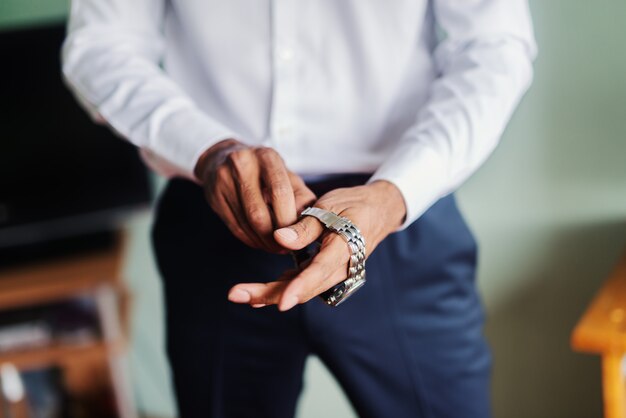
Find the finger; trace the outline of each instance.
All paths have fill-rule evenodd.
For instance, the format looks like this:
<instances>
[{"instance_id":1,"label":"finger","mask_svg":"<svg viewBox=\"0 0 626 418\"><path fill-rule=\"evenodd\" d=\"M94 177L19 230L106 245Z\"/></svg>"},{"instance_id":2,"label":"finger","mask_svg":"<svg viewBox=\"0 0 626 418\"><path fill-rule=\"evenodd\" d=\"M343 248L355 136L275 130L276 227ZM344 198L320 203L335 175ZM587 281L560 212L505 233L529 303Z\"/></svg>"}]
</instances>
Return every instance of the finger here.
<instances>
[{"instance_id":1,"label":"finger","mask_svg":"<svg viewBox=\"0 0 626 418\"><path fill-rule=\"evenodd\" d=\"M293 173L289 172L289 176L292 187L294 191L295 204L296 208L296 213L299 214L307 207L311 206L317 199L317 197L313 191L307 187L302 178Z\"/></svg>"},{"instance_id":2,"label":"finger","mask_svg":"<svg viewBox=\"0 0 626 418\"><path fill-rule=\"evenodd\" d=\"M309 216L305 216L299 221L291 226L279 229L274 232L274 237L279 244L289 249L294 250L302 249L316 240L323 233L323 226L316 218Z\"/></svg>"},{"instance_id":3,"label":"finger","mask_svg":"<svg viewBox=\"0 0 626 418\"><path fill-rule=\"evenodd\" d=\"M264 244L252 230L240 210L240 205L236 195L232 198L237 200L235 202L231 202L227 196L223 195L220 197L224 202L225 209L222 210L222 218L225 222L227 226L235 236L245 243L254 248L260 249L264 247Z\"/></svg>"},{"instance_id":4,"label":"finger","mask_svg":"<svg viewBox=\"0 0 626 418\"><path fill-rule=\"evenodd\" d=\"M277 280L278 281L284 281L293 279L301 270L299 269L289 269L284 272Z\"/></svg>"},{"instance_id":5,"label":"finger","mask_svg":"<svg viewBox=\"0 0 626 418\"><path fill-rule=\"evenodd\" d=\"M216 187L208 193L208 198L214 211L219 215L222 220L233 234L239 239L247 245L254 248L262 248L263 244L252 231L247 222L240 212L240 205L233 181L231 170L225 166L221 166L216 173Z\"/></svg>"},{"instance_id":6,"label":"finger","mask_svg":"<svg viewBox=\"0 0 626 418\"><path fill-rule=\"evenodd\" d=\"M263 283L245 283L239 284L233 287L228 294L228 298L231 302L238 303L242 303L254 305L262 304L266 305L271 304L277 304L283 291L286 287L288 283L284 281L275 281L277 282Z\"/></svg>"},{"instance_id":7,"label":"finger","mask_svg":"<svg viewBox=\"0 0 626 418\"><path fill-rule=\"evenodd\" d=\"M238 303L246 303L252 305L263 305L278 304L281 296L284 290L288 285L290 280L298 273L294 271L281 276L277 281L266 283L241 283L234 286L229 293L228 298L231 302Z\"/></svg>"},{"instance_id":8,"label":"finger","mask_svg":"<svg viewBox=\"0 0 626 418\"><path fill-rule=\"evenodd\" d=\"M279 310L284 311L288 310L299 303L303 303L320 294L346 278L348 261L350 256L350 252L345 241L337 235L333 234L327 237L323 243L320 251L312 260L309 266L292 280L288 282L288 286L283 290L279 304Z\"/></svg>"},{"instance_id":9,"label":"finger","mask_svg":"<svg viewBox=\"0 0 626 418\"><path fill-rule=\"evenodd\" d=\"M317 196L309 189L305 185L305 188L297 191L294 193L295 197L295 201L296 209L297 213L299 214L308 207L312 206L315 201L317 200Z\"/></svg>"},{"instance_id":10,"label":"finger","mask_svg":"<svg viewBox=\"0 0 626 418\"><path fill-rule=\"evenodd\" d=\"M281 157L272 148L262 148L256 151L260 160L261 174L262 178L267 189L274 214L276 223L275 227L283 227L293 224L297 219L294 191L291 184L287 170Z\"/></svg>"},{"instance_id":11,"label":"finger","mask_svg":"<svg viewBox=\"0 0 626 418\"><path fill-rule=\"evenodd\" d=\"M253 248L259 248L259 243L253 239L250 231L246 231L237 218L232 210L231 205L227 202L226 197L221 193L217 192L212 195L210 200L212 209L221 219L234 236L247 245Z\"/></svg>"},{"instance_id":12,"label":"finger","mask_svg":"<svg viewBox=\"0 0 626 418\"><path fill-rule=\"evenodd\" d=\"M249 149L232 152L228 158L228 163L231 168L236 190L242 207L241 212L250 228L258 238L264 248L270 251L275 251L279 249L272 237L271 232L273 230L271 217L267 206L263 198L260 181L260 168L257 159Z\"/></svg>"}]
</instances>

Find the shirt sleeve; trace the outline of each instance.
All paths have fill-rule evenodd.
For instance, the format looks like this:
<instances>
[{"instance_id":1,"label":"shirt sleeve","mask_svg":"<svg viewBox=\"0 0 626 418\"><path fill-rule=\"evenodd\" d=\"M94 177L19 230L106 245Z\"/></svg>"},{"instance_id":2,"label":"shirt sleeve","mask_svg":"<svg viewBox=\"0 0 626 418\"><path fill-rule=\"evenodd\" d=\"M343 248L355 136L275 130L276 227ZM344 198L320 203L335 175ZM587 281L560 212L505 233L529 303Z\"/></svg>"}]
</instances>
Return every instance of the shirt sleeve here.
<instances>
[{"instance_id":1,"label":"shirt sleeve","mask_svg":"<svg viewBox=\"0 0 626 418\"><path fill-rule=\"evenodd\" d=\"M232 131L201 111L186 93L164 72L160 66L164 48L162 32L164 0L72 0L67 37L62 49L63 73L66 81L81 103L97 121L105 122L120 135L142 149L142 154L152 168L168 176L184 176L195 180L193 169L202 152L220 140L237 136Z\"/></svg>"},{"instance_id":2,"label":"shirt sleeve","mask_svg":"<svg viewBox=\"0 0 626 418\"><path fill-rule=\"evenodd\" d=\"M406 228L440 198L453 191L477 169L493 151L516 106L530 85L533 74L532 62L536 55L536 46L527 0L433 0L435 21L445 36L435 49L434 58L438 76L431 87L428 101L417 113L416 123L406 132L390 155L374 174L370 181L386 180L396 185L404 197L407 209L406 221L401 228Z\"/></svg>"}]
</instances>

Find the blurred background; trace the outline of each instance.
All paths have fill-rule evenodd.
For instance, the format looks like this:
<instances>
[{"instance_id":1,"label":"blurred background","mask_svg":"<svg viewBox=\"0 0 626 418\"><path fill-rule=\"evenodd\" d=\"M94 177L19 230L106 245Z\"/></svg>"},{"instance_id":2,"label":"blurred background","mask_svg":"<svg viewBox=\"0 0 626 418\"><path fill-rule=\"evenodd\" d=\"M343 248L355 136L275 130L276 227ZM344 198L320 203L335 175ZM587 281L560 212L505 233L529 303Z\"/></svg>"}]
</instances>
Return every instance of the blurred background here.
<instances>
[{"instance_id":1,"label":"blurred background","mask_svg":"<svg viewBox=\"0 0 626 418\"><path fill-rule=\"evenodd\" d=\"M582 0L531 1L540 51L533 86L522 102L493 157L458 192L460 204L481 245L479 282L488 312L487 333L495 358L493 393L495 416L510 418L602 417L601 363L598 356L574 353L570 347L570 334L583 312L626 249L626 30L626 1L608 0L593 3ZM162 294L149 243L152 198L163 185L162 179L137 177L136 188L141 198L120 202L139 209L126 224L126 241L121 250L124 282L120 286L129 288L131 304L127 316L130 356L114 356L111 396L118 399L130 394L127 407L151 417L171 418L176 416L163 345ZM306 370L305 389L299 405L298 418L355 416L337 385L318 360L311 357ZM0 46L6 50L12 37L2 36L20 30L62 23L67 13L67 0L0 0ZM81 295L71 307L45 306L54 313L80 310L88 322L109 299L98 288L93 301ZM11 105L1 98L16 80L0 79L0 112L7 112ZM0 227L0 257L14 272L15 253L1 248L3 231ZM10 186L10 174L0 168L0 204ZM40 385L57 379L54 371L29 379ZM5 127L4 115L0 113L0 142L10 143ZM93 334L106 339L116 333L103 326ZM18 65L4 54L0 58L0 66L7 68ZM11 367L0 372L0 380L12 381ZM39 52L35 49L22 51L26 55ZM80 386L80 377L74 378L75 385ZM19 88L29 91L28 83ZM27 70L14 67L19 74ZM148 183L154 193L147 194ZM34 44L23 43L26 50ZM4 322L0 311L0 328Z\"/></svg>"}]
</instances>

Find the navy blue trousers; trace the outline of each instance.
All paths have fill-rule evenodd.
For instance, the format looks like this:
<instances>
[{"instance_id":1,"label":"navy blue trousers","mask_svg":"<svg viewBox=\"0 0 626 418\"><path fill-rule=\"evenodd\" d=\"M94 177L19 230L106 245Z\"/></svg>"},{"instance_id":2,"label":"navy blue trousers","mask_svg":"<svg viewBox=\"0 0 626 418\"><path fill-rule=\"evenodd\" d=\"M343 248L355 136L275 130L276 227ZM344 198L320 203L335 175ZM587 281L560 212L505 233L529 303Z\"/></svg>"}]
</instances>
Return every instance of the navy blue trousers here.
<instances>
[{"instance_id":1,"label":"navy blue trousers","mask_svg":"<svg viewBox=\"0 0 626 418\"><path fill-rule=\"evenodd\" d=\"M302 374L306 356L316 354L337 378L360 417L385 418L486 418L490 416L489 384L490 378L490 354L482 333L483 313L475 285L476 245L451 196L442 199L407 229L389 236L367 260L367 284L340 307L331 308L316 299L282 314L274 306L258 309L227 302L227 291L238 282L273 281L286 269L293 267L290 256L273 255L246 247L233 236L209 207L199 186L183 180L172 180L162 196L153 233L153 241L159 268L164 281L167 315L167 346L181 418L261 418L292 418L302 385ZM362 175L343 179L345 187L364 182ZM332 405L325 405L329 417L333 416Z\"/></svg>"}]
</instances>

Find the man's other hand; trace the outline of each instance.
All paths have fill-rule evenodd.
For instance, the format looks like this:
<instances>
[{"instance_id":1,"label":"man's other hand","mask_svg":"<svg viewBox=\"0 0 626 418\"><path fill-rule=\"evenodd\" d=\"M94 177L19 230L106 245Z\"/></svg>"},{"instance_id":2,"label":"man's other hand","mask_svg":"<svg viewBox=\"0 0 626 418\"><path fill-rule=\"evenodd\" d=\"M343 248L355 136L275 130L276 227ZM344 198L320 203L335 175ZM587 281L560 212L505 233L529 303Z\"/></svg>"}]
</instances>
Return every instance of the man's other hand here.
<instances>
[{"instance_id":1,"label":"man's other hand","mask_svg":"<svg viewBox=\"0 0 626 418\"><path fill-rule=\"evenodd\" d=\"M273 230L293 224L297 219L298 213L317 198L301 178L287 169L281 157L275 150L265 147L250 147L229 138L216 144L201 156L195 168L195 175L201 181L209 204L236 237L251 247L279 253L287 251L274 240Z\"/></svg>"},{"instance_id":2,"label":"man's other hand","mask_svg":"<svg viewBox=\"0 0 626 418\"><path fill-rule=\"evenodd\" d=\"M345 240L335 233L325 231L321 223L313 217L306 216L293 225L279 229L274 234L277 242L286 248L297 250L305 247L322 236L320 251L302 271L289 271L276 281L267 283L243 283L235 285L229 292L229 300L236 303L247 303L255 307L276 304L283 311L290 309L297 304L305 302L327 290L346 279L350 252ZM349 219L359 228L366 242L366 255L370 254L385 237L399 228L406 214L406 207L400 190L388 181L377 181L367 185L333 190L320 198L313 206L333 212Z\"/></svg>"}]
</instances>

